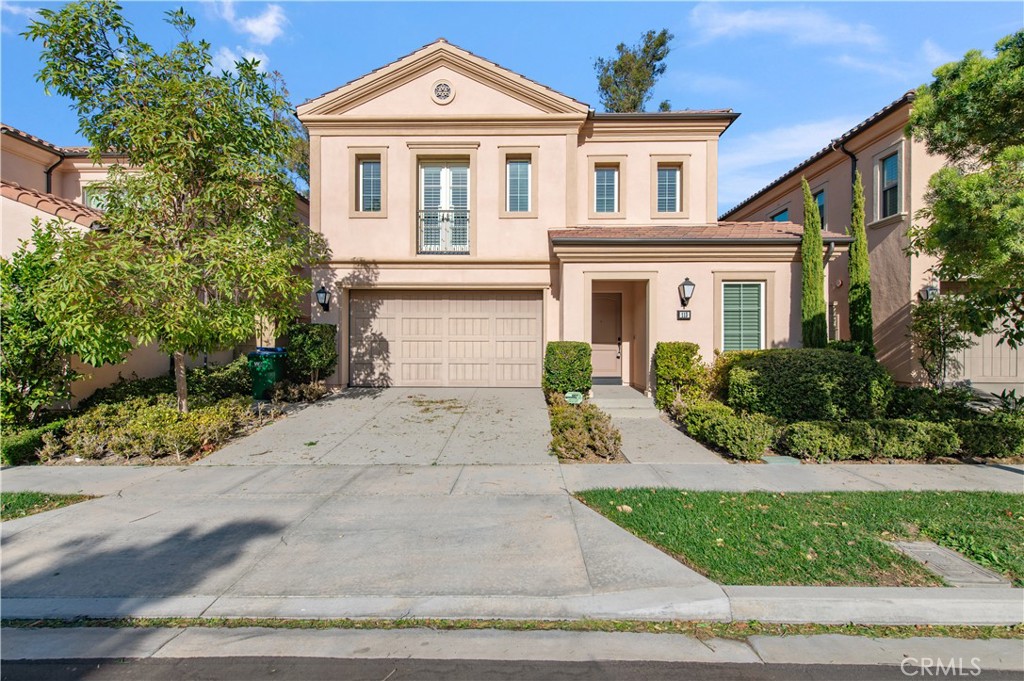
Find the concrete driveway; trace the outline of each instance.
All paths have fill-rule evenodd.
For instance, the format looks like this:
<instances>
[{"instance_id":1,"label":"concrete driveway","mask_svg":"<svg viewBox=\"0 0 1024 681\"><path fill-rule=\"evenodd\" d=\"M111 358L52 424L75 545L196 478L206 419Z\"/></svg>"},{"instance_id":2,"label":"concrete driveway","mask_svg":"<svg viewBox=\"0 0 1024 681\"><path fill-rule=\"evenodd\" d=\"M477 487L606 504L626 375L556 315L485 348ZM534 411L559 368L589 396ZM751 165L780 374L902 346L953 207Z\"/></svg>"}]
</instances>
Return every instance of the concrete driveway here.
<instances>
[{"instance_id":1,"label":"concrete driveway","mask_svg":"<svg viewBox=\"0 0 1024 681\"><path fill-rule=\"evenodd\" d=\"M388 389L352 389L309 406L252 435L236 441L202 461L201 465L288 464L350 465L383 464L442 465L447 464L550 464L556 462L548 452L551 430L541 389L483 388L392 388Z\"/></svg>"}]
</instances>

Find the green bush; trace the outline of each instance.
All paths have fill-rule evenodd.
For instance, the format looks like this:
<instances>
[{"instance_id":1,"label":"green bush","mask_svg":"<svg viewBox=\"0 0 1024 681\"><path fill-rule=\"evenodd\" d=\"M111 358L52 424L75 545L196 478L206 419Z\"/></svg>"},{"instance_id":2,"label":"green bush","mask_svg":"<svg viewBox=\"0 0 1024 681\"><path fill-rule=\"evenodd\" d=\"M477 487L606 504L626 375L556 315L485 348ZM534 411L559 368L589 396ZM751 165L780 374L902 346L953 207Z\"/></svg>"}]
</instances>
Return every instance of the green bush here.
<instances>
[{"instance_id":1,"label":"green bush","mask_svg":"<svg viewBox=\"0 0 1024 681\"><path fill-rule=\"evenodd\" d=\"M771 350L736 362L729 373L728 404L739 411L767 414L785 421L870 419L883 416L893 391L893 381L885 367L870 358L836 350L804 348Z\"/></svg>"},{"instance_id":2,"label":"green bush","mask_svg":"<svg viewBox=\"0 0 1024 681\"><path fill-rule=\"evenodd\" d=\"M866 460L880 458L918 460L950 455L956 452L961 443L952 427L943 424L891 419L877 419L868 421L835 422L831 421L814 421L793 423L786 427L779 441L778 451L800 458L817 460L822 462L853 459Z\"/></svg>"},{"instance_id":3,"label":"green bush","mask_svg":"<svg viewBox=\"0 0 1024 681\"><path fill-rule=\"evenodd\" d=\"M964 388L952 388L936 389L928 387L914 387L896 386L886 414L890 418L924 421L944 422L960 419L973 419L979 414L967 406L974 396L971 390Z\"/></svg>"},{"instance_id":4,"label":"green bush","mask_svg":"<svg viewBox=\"0 0 1024 681\"><path fill-rule=\"evenodd\" d=\"M199 367L187 370L187 377L190 405L204 406L235 395L252 395L252 383L247 360L244 355L225 365L206 368ZM126 379L122 377L112 385L99 389L80 403L79 408L85 409L104 404L120 403L135 398L149 398L175 394L175 380L170 374L156 377Z\"/></svg>"},{"instance_id":5,"label":"green bush","mask_svg":"<svg viewBox=\"0 0 1024 681\"><path fill-rule=\"evenodd\" d=\"M654 355L654 369L656 382L655 405L662 410L668 409L679 397L688 402L701 398L704 394L709 380L708 369L703 363L698 344L684 342L660 342L656 344Z\"/></svg>"},{"instance_id":6,"label":"green bush","mask_svg":"<svg viewBox=\"0 0 1024 681\"><path fill-rule=\"evenodd\" d=\"M712 401L700 401L688 406L683 415L682 424L686 431L698 441L722 450L735 457L746 460L758 460L773 443L777 437L778 429L773 420L761 414L738 416L726 405Z\"/></svg>"},{"instance_id":7,"label":"green bush","mask_svg":"<svg viewBox=\"0 0 1024 681\"><path fill-rule=\"evenodd\" d=\"M850 353L867 357L875 358L875 349L873 344L865 341L843 340L832 340L827 342L826 348L833 350Z\"/></svg>"},{"instance_id":8,"label":"green bush","mask_svg":"<svg viewBox=\"0 0 1024 681\"><path fill-rule=\"evenodd\" d=\"M127 461L142 459L154 460L172 456L181 461L217 447L235 434L239 428L253 421L250 399L238 396L221 400L209 406L193 408L186 414L178 413L174 400L169 396L132 398L120 403L100 404L67 421L63 434L44 435L41 458L65 458L100 459L115 455Z\"/></svg>"},{"instance_id":9,"label":"green bush","mask_svg":"<svg viewBox=\"0 0 1024 681\"><path fill-rule=\"evenodd\" d=\"M338 362L337 341L337 326L332 324L294 323L288 329L287 364L288 377L291 382L301 384L314 384L327 377L333 372Z\"/></svg>"},{"instance_id":10,"label":"green bush","mask_svg":"<svg viewBox=\"0 0 1024 681\"><path fill-rule=\"evenodd\" d=\"M552 435L551 452L562 459L584 459L590 454L605 459L615 459L621 457L621 433L612 425L610 417L589 401L579 405L569 405L558 392L551 396L549 411Z\"/></svg>"},{"instance_id":11,"label":"green bush","mask_svg":"<svg viewBox=\"0 0 1024 681\"><path fill-rule=\"evenodd\" d=\"M954 420L953 425L960 439L960 450L965 456L1000 458L1024 456L1024 415L998 412L975 420Z\"/></svg>"},{"instance_id":12,"label":"green bush","mask_svg":"<svg viewBox=\"0 0 1024 681\"><path fill-rule=\"evenodd\" d=\"M710 369L708 392L715 399L724 401L728 398L729 378L729 373L737 363L760 355L768 351L762 350L728 351L722 352L715 350L715 358Z\"/></svg>"},{"instance_id":13,"label":"green bush","mask_svg":"<svg viewBox=\"0 0 1024 681\"><path fill-rule=\"evenodd\" d=\"M542 387L547 394L554 393L562 394L573 391L588 393L592 385L591 347L589 343L570 341L552 341L547 344L544 360Z\"/></svg>"},{"instance_id":14,"label":"green bush","mask_svg":"<svg viewBox=\"0 0 1024 681\"><path fill-rule=\"evenodd\" d=\"M63 432L67 419L62 419L50 422L43 426L10 434L5 433L0 443L0 459L4 466L16 466L39 462L37 451L44 447L43 437L48 434L59 435Z\"/></svg>"}]
</instances>

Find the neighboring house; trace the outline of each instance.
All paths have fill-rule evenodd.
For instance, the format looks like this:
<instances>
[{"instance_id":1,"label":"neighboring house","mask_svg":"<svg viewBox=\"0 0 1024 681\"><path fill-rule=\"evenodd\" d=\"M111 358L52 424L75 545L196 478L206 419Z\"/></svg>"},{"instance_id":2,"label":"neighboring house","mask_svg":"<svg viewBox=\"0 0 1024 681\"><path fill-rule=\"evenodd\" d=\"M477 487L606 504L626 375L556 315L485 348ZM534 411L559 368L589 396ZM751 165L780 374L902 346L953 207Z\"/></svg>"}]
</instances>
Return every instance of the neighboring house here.
<instances>
[{"instance_id":1,"label":"neighboring house","mask_svg":"<svg viewBox=\"0 0 1024 681\"><path fill-rule=\"evenodd\" d=\"M93 164L86 147L61 147L5 124L0 124L0 190L2 213L0 255L8 258L18 248L19 242L31 236L33 218L38 218L43 224L56 218L88 229L102 221L102 199L109 166L118 159L113 155L103 155L101 164ZM170 358L154 345L140 347L130 353L122 364L93 367L72 358L72 367L86 378L72 384L73 404L92 394L96 389L113 383L120 377L150 377L167 374L170 369ZM230 362L234 355L231 350L189 359L189 366L200 365L207 361L214 365ZM308 220L308 209L304 218Z\"/></svg>"},{"instance_id":2,"label":"neighboring house","mask_svg":"<svg viewBox=\"0 0 1024 681\"><path fill-rule=\"evenodd\" d=\"M558 339L592 343L595 380L650 390L653 346L660 341L695 341L708 361L716 349L800 346L800 225L766 220L730 223L716 221L718 139L739 115L728 110L606 114L441 40L297 107L310 136L311 227L323 233L333 251L333 259L313 272L314 288L324 284L333 297L328 310L314 309L314 320L339 324L340 369L332 380L341 385L454 386L539 386L545 342ZM824 235L827 256L840 257L850 240L841 232L827 231ZM681 298L683 283L695 285L685 307Z\"/></svg>"},{"instance_id":3,"label":"neighboring house","mask_svg":"<svg viewBox=\"0 0 1024 681\"><path fill-rule=\"evenodd\" d=\"M927 288L936 284L943 290L956 289L947 282L935 282L931 269L936 261L930 256L908 255L909 231L917 211L924 207L928 181L944 164L944 158L930 154L922 143L904 135L915 94L910 91L836 139L831 144L723 215L722 220L766 220L781 219L804 222L800 179L806 177L818 204L824 229L845 234L850 224L853 170L860 170L863 179L870 260L874 335L878 359L890 369L898 381L911 383L923 379L908 338L911 305L925 295ZM997 343L998 336L993 333L976 339L978 344L960 355L964 370L960 377L985 390L1024 389L1024 352ZM831 308L830 329L832 337L849 338L847 294L849 262L845 253L828 267L826 279Z\"/></svg>"}]
</instances>

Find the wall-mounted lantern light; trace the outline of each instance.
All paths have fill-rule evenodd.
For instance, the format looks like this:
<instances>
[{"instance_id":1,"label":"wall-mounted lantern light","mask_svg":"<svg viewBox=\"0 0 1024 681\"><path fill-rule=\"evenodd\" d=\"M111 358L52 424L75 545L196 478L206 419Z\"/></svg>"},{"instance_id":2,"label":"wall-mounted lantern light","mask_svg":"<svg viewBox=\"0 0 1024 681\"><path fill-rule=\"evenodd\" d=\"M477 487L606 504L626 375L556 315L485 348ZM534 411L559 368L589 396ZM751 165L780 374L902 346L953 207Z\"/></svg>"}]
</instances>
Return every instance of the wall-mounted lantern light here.
<instances>
[{"instance_id":1,"label":"wall-mounted lantern light","mask_svg":"<svg viewBox=\"0 0 1024 681\"><path fill-rule=\"evenodd\" d=\"M934 301L939 295L939 288L934 282L925 287L920 291L919 296L922 301Z\"/></svg>"},{"instance_id":2,"label":"wall-mounted lantern light","mask_svg":"<svg viewBox=\"0 0 1024 681\"><path fill-rule=\"evenodd\" d=\"M678 286L681 306L685 308L688 304L694 293L695 285L688 277Z\"/></svg>"},{"instance_id":3,"label":"wall-mounted lantern light","mask_svg":"<svg viewBox=\"0 0 1024 681\"><path fill-rule=\"evenodd\" d=\"M330 293L323 285L315 293L316 299L324 311L329 311L330 307Z\"/></svg>"}]
</instances>

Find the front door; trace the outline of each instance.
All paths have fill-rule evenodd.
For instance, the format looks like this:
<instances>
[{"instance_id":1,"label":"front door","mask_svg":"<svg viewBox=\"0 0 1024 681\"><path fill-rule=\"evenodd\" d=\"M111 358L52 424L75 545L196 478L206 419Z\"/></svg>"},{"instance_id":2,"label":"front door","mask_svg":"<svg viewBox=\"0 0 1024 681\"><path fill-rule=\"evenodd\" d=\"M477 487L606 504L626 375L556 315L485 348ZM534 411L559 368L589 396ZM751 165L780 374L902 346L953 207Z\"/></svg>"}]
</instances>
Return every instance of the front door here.
<instances>
[{"instance_id":1,"label":"front door","mask_svg":"<svg viewBox=\"0 0 1024 681\"><path fill-rule=\"evenodd\" d=\"M592 293L592 353L593 375L595 382L621 384L622 370L622 328L621 319L622 297L621 293Z\"/></svg>"}]
</instances>

